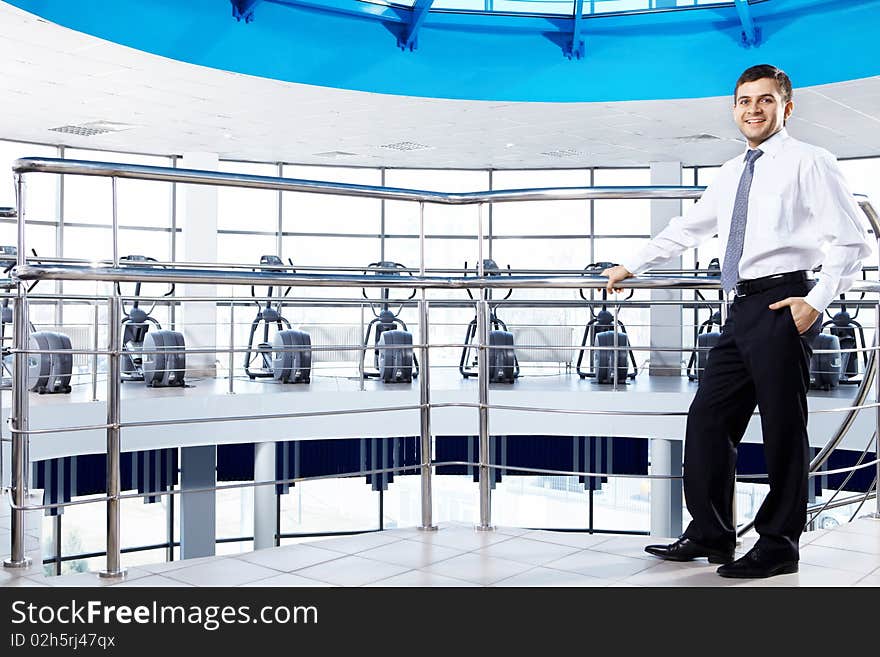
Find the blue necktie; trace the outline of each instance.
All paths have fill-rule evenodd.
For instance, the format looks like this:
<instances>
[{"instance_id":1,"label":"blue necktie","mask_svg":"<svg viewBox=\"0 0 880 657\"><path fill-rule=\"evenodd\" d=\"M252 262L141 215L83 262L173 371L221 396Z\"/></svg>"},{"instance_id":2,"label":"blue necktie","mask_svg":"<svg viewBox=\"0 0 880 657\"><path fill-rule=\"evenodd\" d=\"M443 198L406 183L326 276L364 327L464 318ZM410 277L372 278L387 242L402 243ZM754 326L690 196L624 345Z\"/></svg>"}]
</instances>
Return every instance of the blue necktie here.
<instances>
[{"instance_id":1,"label":"blue necktie","mask_svg":"<svg viewBox=\"0 0 880 657\"><path fill-rule=\"evenodd\" d=\"M732 216L729 235L722 265L721 278L721 287L727 293L734 288L738 280L739 264L742 255L748 210L748 198L754 172L754 163L764 153L759 149L748 150L745 156L746 165L741 176L735 199Z\"/></svg>"}]
</instances>

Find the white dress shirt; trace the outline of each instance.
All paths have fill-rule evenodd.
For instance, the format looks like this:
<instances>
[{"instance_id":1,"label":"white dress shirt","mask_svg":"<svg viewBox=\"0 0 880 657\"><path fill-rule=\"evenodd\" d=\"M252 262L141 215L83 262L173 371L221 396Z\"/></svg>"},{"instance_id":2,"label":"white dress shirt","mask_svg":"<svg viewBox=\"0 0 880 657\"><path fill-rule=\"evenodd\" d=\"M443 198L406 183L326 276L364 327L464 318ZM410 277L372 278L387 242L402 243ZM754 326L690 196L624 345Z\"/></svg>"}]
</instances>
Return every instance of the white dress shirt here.
<instances>
[{"instance_id":1,"label":"white dress shirt","mask_svg":"<svg viewBox=\"0 0 880 657\"><path fill-rule=\"evenodd\" d=\"M816 285L804 299L809 305L821 312L839 295L848 290L861 270L861 262L870 252L865 226L866 218L848 189L835 157L827 151L791 138L784 128L758 146L765 153L756 160L749 198L747 223L742 255L739 265L739 280L745 280L798 270L811 270L822 264ZM639 274L717 234L720 240L720 253L725 253L737 188L745 165L745 155L739 155L725 163L699 200L681 216L676 217L633 258L621 263L630 273Z\"/></svg>"}]
</instances>

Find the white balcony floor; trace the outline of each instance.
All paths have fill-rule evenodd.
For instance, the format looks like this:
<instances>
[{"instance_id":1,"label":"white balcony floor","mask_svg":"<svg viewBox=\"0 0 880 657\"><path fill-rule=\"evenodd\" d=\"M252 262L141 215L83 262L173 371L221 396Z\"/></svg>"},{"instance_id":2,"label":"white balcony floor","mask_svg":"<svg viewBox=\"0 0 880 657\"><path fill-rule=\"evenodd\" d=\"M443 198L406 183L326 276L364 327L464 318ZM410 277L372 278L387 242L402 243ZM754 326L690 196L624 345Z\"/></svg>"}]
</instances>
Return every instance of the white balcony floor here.
<instances>
[{"instance_id":1,"label":"white balcony floor","mask_svg":"<svg viewBox=\"0 0 880 657\"><path fill-rule=\"evenodd\" d=\"M441 523L437 532L424 532L412 527L320 540L230 556L179 561L131 567L123 580L105 580L90 572L45 578L39 565L24 569L0 569L0 586L197 586L324 587L328 586L461 587L486 586L593 587L619 586L652 587L850 586L880 587L880 520L864 517L832 529L807 533L802 537L800 573L761 580L724 579L715 574L716 567L702 560L686 563L663 562L643 552L644 545L665 541L656 537L540 531L500 527L490 532L476 532L471 526L459 523ZM5 498L0 513L0 554L8 556L10 533L9 508ZM39 563L39 536L29 536L26 547L30 556ZM756 538L745 538L738 552L746 551Z\"/></svg>"}]
</instances>

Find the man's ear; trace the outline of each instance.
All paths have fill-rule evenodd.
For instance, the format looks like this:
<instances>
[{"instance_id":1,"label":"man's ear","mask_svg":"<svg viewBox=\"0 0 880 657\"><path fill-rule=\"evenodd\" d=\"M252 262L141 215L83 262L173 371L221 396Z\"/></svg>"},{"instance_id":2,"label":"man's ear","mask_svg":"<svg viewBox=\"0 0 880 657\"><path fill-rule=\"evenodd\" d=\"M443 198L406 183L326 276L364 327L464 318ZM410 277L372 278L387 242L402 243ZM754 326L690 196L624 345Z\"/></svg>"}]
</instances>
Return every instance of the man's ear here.
<instances>
[{"instance_id":1,"label":"man's ear","mask_svg":"<svg viewBox=\"0 0 880 657\"><path fill-rule=\"evenodd\" d=\"M794 106L793 101L789 100L786 104L784 110L784 120L787 121L790 117L792 115Z\"/></svg>"}]
</instances>

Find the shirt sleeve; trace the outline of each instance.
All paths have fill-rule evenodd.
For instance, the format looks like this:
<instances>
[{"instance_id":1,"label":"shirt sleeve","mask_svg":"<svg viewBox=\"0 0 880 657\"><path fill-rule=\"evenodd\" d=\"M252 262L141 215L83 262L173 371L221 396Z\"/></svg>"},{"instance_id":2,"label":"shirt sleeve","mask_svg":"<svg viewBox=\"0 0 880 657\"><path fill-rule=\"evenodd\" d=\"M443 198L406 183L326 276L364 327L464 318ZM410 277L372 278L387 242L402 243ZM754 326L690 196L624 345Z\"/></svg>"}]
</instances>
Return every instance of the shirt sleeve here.
<instances>
[{"instance_id":1,"label":"shirt sleeve","mask_svg":"<svg viewBox=\"0 0 880 657\"><path fill-rule=\"evenodd\" d=\"M621 263L631 274L640 274L665 261L680 254L687 249L698 246L703 240L716 234L718 229L717 212L717 195L713 185L709 185L696 203L680 216L674 217L664 229L647 243L640 251L630 258L624 259Z\"/></svg>"},{"instance_id":2,"label":"shirt sleeve","mask_svg":"<svg viewBox=\"0 0 880 657\"><path fill-rule=\"evenodd\" d=\"M835 158L828 153L814 159L802 175L801 187L805 192L805 203L819 232L819 238L830 246L823 261L816 285L805 297L806 302L821 313L835 298L849 289L861 270L861 262L871 251L865 228L865 217L848 188L842 172Z\"/></svg>"}]
</instances>

